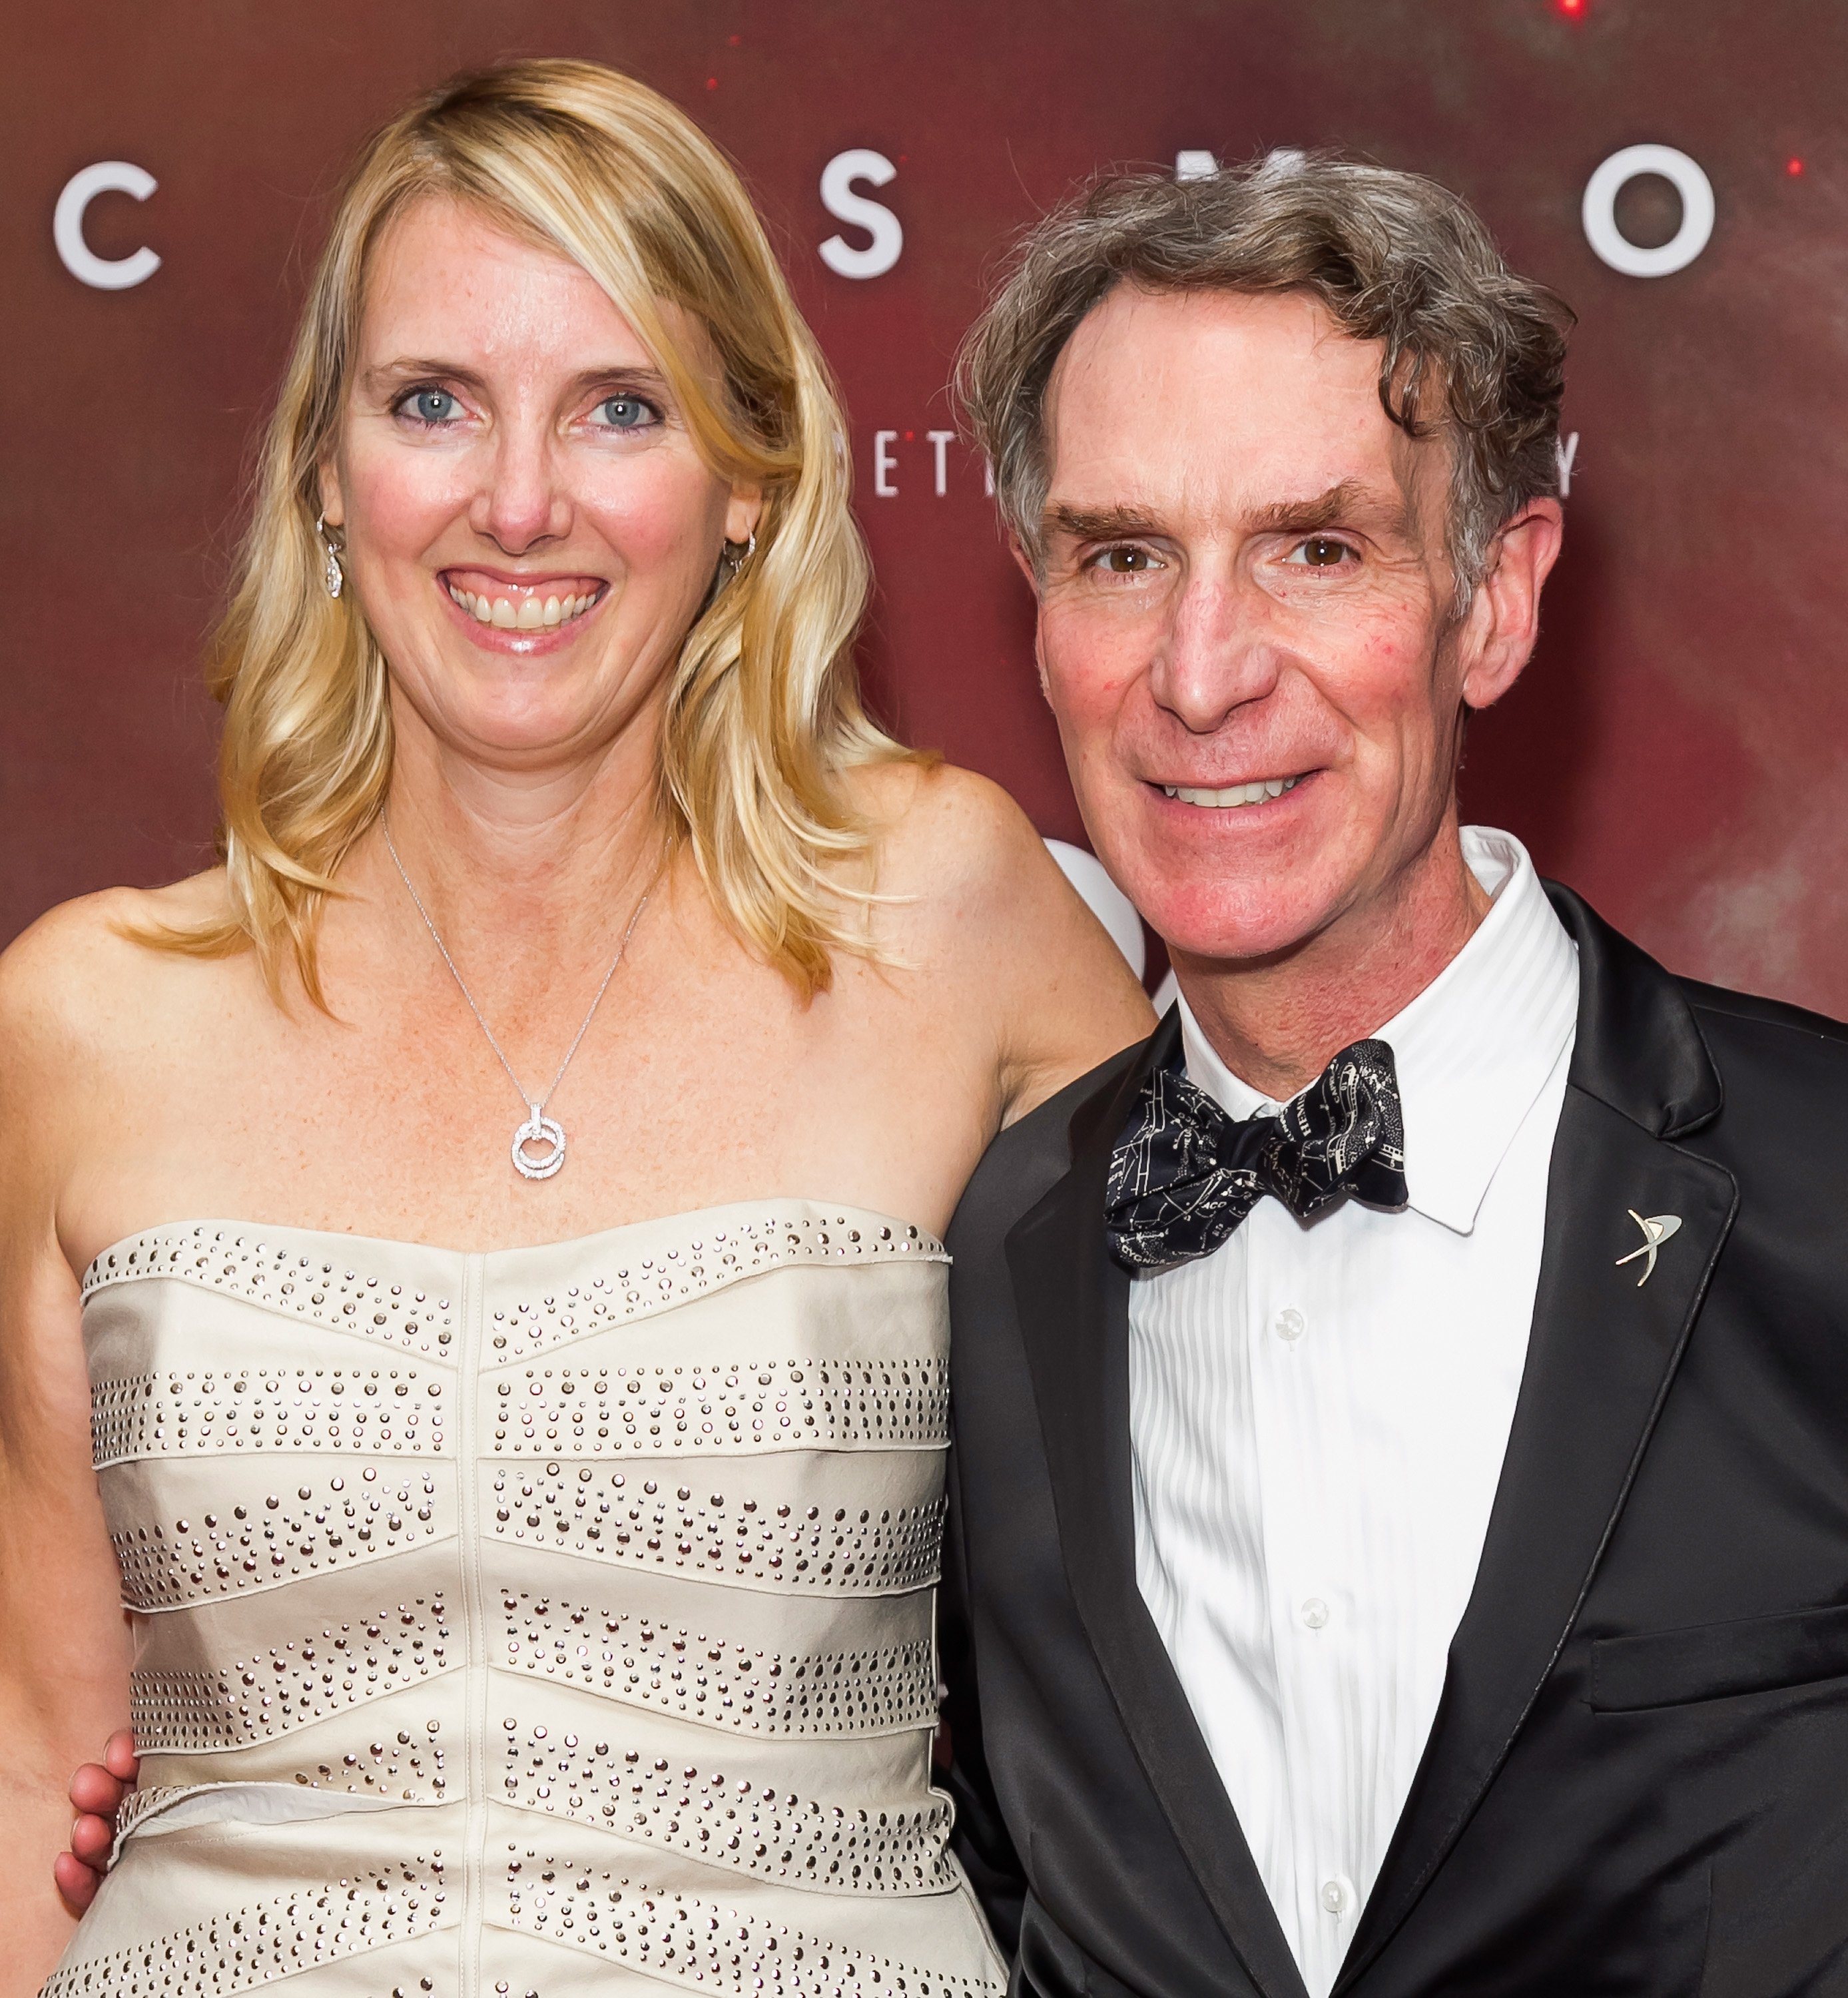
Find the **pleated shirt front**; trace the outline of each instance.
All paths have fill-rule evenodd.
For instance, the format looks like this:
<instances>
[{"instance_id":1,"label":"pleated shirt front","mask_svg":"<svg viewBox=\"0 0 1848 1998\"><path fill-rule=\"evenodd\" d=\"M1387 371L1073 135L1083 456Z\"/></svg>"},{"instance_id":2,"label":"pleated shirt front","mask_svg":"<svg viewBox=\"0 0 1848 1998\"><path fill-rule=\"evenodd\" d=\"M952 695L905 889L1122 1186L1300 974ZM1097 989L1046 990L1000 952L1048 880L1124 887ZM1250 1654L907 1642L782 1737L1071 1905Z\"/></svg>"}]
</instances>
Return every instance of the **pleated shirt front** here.
<instances>
[{"instance_id":1,"label":"pleated shirt front","mask_svg":"<svg viewBox=\"0 0 1848 1998\"><path fill-rule=\"evenodd\" d=\"M1549 1170L1573 1040L1578 990L1577 955L1518 842L1503 832L1465 828L1464 856L1494 904L1460 954L1379 1033L1393 1047L1403 1099L1409 1206L1393 1212L1344 1201L1305 1224L1267 1198L1214 1255L1134 1283L1130 1313L1130 1383L1138 1578L1313 1998L1330 1991L1409 1792L1442 1692L1448 1651L1474 1582L1521 1382L1541 1258ZM1276 1108L1229 1072L1182 1002L1188 1077L1240 1119Z\"/></svg>"}]
</instances>

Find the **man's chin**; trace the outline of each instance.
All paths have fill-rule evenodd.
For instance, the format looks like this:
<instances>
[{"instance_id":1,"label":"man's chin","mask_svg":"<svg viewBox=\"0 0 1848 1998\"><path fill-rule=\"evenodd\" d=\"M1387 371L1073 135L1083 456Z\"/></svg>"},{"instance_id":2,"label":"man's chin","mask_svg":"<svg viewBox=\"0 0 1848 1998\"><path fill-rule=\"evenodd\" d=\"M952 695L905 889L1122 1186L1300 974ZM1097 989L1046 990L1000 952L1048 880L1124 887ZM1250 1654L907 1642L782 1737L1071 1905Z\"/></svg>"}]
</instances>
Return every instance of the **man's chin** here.
<instances>
[{"instance_id":1,"label":"man's chin","mask_svg":"<svg viewBox=\"0 0 1848 1998\"><path fill-rule=\"evenodd\" d=\"M1146 900L1135 898L1149 925L1162 939L1172 957L1184 961L1226 963L1285 957L1322 928L1328 918L1327 897L1281 894L1272 883L1245 894L1228 894L1224 882L1213 882L1193 892L1169 882L1152 889Z\"/></svg>"},{"instance_id":2,"label":"man's chin","mask_svg":"<svg viewBox=\"0 0 1848 1998\"><path fill-rule=\"evenodd\" d=\"M1356 893L1374 845L1371 814L1356 813L1350 788L1321 771L1273 801L1211 811L1169 800L1143 785L1124 786L1099 814L1104 837L1098 847L1114 877L1174 957L1208 963L1282 959L1322 932Z\"/></svg>"}]
</instances>

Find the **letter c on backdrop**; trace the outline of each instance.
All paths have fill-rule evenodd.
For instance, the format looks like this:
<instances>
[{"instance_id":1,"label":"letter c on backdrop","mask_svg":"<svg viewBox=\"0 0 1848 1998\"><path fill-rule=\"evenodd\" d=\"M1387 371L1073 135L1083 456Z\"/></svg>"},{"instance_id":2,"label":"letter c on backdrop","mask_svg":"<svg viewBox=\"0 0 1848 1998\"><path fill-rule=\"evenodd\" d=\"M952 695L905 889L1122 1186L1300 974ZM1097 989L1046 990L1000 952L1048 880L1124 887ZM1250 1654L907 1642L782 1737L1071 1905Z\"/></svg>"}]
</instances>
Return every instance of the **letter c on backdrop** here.
<instances>
[{"instance_id":1,"label":"letter c on backdrop","mask_svg":"<svg viewBox=\"0 0 1848 1998\"><path fill-rule=\"evenodd\" d=\"M1711 181L1700 165L1687 154L1665 145L1646 143L1624 147L1601 164L1586 185L1581 207L1582 223L1587 241L1601 260L1625 275L1653 278L1670 275L1687 267L1701 254L1711 237L1715 218L1715 202ZM1665 178L1674 186L1681 202L1682 220L1673 238L1658 247L1641 247L1629 240L1618 227L1614 209L1618 193L1630 180L1647 174Z\"/></svg>"},{"instance_id":2,"label":"letter c on backdrop","mask_svg":"<svg viewBox=\"0 0 1848 1998\"><path fill-rule=\"evenodd\" d=\"M893 210L853 191L853 183L862 181L881 188L895 178L897 170L885 156L873 150L858 148L841 152L829 161L820 179L820 198L826 209L836 219L867 231L872 240L865 247L854 247L837 233L819 245L822 261L836 274L851 279L869 279L889 271L899 260L903 242L902 225Z\"/></svg>"},{"instance_id":3,"label":"letter c on backdrop","mask_svg":"<svg viewBox=\"0 0 1848 1998\"><path fill-rule=\"evenodd\" d=\"M105 192L123 192L141 202L155 191L157 183L143 168L124 161L104 161L87 167L73 176L61 191L54 209L53 230L55 247L65 268L85 285L105 290L123 290L143 283L160 268L161 258L144 245L125 258L106 259L95 254L84 237L84 222L91 201Z\"/></svg>"}]
</instances>

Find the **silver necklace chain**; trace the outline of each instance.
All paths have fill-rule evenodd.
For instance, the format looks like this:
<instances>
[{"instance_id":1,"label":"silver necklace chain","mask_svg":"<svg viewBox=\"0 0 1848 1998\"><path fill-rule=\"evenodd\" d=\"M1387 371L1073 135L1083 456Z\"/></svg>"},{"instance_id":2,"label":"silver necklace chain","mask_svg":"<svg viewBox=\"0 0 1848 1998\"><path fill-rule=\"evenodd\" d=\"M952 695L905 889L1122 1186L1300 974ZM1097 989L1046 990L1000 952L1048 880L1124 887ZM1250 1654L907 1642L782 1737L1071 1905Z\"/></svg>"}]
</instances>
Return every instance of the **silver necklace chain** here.
<instances>
[{"instance_id":1,"label":"silver necklace chain","mask_svg":"<svg viewBox=\"0 0 1848 1998\"><path fill-rule=\"evenodd\" d=\"M530 1179L548 1179L561 1170L565 1160L566 1138L561 1125L543 1113L573 1059L623 959L652 890L644 892L632 914L610 966L582 1021L545 1092L537 1098L529 1096L481 1011L403 865L391 835L388 817L382 811L381 824L389 853L410 898L475 1018L527 1110L529 1118L516 1129L511 1147L512 1164L523 1177ZM535 1158L528 1146L547 1147Z\"/></svg>"}]
</instances>

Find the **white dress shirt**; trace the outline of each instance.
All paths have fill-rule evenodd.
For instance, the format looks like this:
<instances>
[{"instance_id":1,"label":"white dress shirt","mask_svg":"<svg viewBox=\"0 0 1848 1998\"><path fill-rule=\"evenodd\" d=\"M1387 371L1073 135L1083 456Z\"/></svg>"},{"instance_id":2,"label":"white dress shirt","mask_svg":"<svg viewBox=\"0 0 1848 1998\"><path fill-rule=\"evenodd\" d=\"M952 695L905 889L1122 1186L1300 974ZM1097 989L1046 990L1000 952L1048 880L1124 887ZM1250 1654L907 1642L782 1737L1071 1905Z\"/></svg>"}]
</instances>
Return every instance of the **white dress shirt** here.
<instances>
[{"instance_id":1,"label":"white dress shirt","mask_svg":"<svg viewBox=\"0 0 1848 1998\"><path fill-rule=\"evenodd\" d=\"M1377 1035L1392 1046L1403 1102L1408 1207L1390 1212L1344 1201L1306 1224L1267 1198L1214 1254L1134 1282L1130 1308L1129 1368L1138 1580L1208 1745L1312 1998L1328 1993L1404 1806L1440 1700L1449 1646L1473 1588L1522 1379L1541 1256L1549 1162L1573 1041L1579 981L1576 947L1552 911L1524 848L1508 835L1471 827L1463 832L1464 857L1494 904L1458 956ZM1181 1001L1187 1075L1239 1119L1276 1108L1229 1072Z\"/></svg>"}]
</instances>

